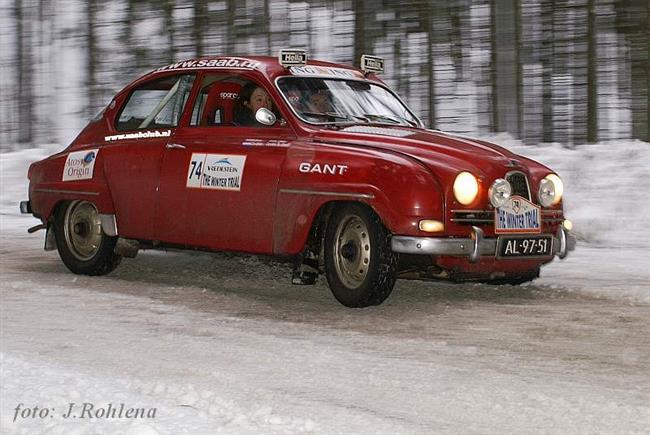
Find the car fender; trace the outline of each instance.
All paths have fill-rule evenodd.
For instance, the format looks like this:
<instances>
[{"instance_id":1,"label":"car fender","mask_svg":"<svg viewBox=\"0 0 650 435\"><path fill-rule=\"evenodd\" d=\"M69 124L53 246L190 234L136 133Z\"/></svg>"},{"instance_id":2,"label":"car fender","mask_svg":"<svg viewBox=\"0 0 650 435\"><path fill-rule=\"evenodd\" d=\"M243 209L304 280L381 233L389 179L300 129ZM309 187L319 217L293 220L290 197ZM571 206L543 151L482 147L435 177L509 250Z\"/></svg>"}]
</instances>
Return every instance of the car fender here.
<instances>
[{"instance_id":1,"label":"car fender","mask_svg":"<svg viewBox=\"0 0 650 435\"><path fill-rule=\"evenodd\" d=\"M318 212L331 202L361 202L372 208L392 234L423 235L417 226L422 218L443 220L444 214L443 192L438 181L428 168L415 159L395 152L365 147L307 142L296 142L289 148L282 171L278 191L274 223L274 253L278 255L292 255L302 251Z\"/></svg>"}]
</instances>

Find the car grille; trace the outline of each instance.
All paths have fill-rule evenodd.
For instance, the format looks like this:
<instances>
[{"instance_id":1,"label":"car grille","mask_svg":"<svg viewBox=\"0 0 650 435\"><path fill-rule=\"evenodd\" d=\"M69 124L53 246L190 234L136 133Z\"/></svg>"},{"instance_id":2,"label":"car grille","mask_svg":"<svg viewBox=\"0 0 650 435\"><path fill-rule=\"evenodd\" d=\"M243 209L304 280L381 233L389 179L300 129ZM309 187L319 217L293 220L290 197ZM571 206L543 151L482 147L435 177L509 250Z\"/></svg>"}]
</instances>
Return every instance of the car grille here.
<instances>
[{"instance_id":1,"label":"car grille","mask_svg":"<svg viewBox=\"0 0 650 435\"><path fill-rule=\"evenodd\" d=\"M452 214L451 221L461 225L490 225L494 224L494 210L451 210ZM541 210L542 222L545 224L560 224L564 219L562 210Z\"/></svg>"},{"instance_id":2,"label":"car grille","mask_svg":"<svg viewBox=\"0 0 650 435\"><path fill-rule=\"evenodd\" d=\"M470 225L489 226L494 224L494 209L483 210L479 209L471 210L466 210L460 209L451 211L451 221L457 224L464 225ZM512 191L512 195L517 195L527 199L531 200L530 190L527 178L524 173L517 171L513 171L506 174L505 178L511 185ZM557 224L563 222L563 214L562 210L541 210L542 223L547 224Z\"/></svg>"},{"instance_id":3,"label":"car grille","mask_svg":"<svg viewBox=\"0 0 650 435\"><path fill-rule=\"evenodd\" d=\"M489 224L494 222L494 210L452 210L452 216L451 221L456 222L460 224L469 224L473 225L482 224Z\"/></svg>"},{"instance_id":4,"label":"car grille","mask_svg":"<svg viewBox=\"0 0 650 435\"><path fill-rule=\"evenodd\" d=\"M517 195L523 197L528 200L531 200L529 186L525 174L518 172L511 172L506 175L506 179L510 184L512 188L512 195Z\"/></svg>"},{"instance_id":5,"label":"car grille","mask_svg":"<svg viewBox=\"0 0 650 435\"><path fill-rule=\"evenodd\" d=\"M506 175L506 179L509 183L512 188L512 194L521 196L525 198L530 201L530 190L528 187L528 180L526 179L526 175L520 172L510 172Z\"/></svg>"}]
</instances>

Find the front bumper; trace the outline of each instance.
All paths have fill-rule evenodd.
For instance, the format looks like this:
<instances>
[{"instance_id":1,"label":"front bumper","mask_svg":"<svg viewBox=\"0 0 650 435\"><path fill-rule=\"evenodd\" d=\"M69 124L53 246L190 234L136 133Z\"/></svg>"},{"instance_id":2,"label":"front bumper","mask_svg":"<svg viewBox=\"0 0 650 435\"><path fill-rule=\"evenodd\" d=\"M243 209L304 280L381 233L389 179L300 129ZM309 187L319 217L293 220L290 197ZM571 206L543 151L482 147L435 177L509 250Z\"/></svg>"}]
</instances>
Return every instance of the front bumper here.
<instances>
[{"instance_id":1,"label":"front bumper","mask_svg":"<svg viewBox=\"0 0 650 435\"><path fill-rule=\"evenodd\" d=\"M439 238L427 237L393 236L391 240L391 247L393 251L399 253L429 255L462 256L468 257L471 262L478 262L481 256L496 257L497 238L484 238L483 232L480 228L473 226L470 238ZM553 237L553 253L562 259L566 257L569 251L575 250L576 238L564 228L560 226L557 232Z\"/></svg>"}]
</instances>

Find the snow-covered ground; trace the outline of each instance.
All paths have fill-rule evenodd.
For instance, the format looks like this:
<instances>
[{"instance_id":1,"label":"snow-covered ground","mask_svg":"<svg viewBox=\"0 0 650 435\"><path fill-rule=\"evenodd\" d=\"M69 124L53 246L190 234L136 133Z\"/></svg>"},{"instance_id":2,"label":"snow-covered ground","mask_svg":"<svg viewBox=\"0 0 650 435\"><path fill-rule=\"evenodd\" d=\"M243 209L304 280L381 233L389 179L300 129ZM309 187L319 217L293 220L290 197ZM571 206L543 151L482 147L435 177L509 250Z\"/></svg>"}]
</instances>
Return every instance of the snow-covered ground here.
<instances>
[{"instance_id":1,"label":"snow-covered ground","mask_svg":"<svg viewBox=\"0 0 650 435\"><path fill-rule=\"evenodd\" d=\"M54 145L0 155L0 433L74 434L79 433L176 434L250 433L279 434L320 433L650 433L650 269L647 262L650 178L650 144L635 142L600 144L569 150L557 146L525 147L502 136L495 140L553 167L565 179L567 215L573 220L581 244L569 258L544 267L541 278L524 287L449 284L401 281L383 306L353 311L338 305L322 282L312 287L290 286L288 266L264 259L218 254L144 251L107 277L82 277L68 273L55 252L43 252L43 232L29 235L25 230L38 222L17 212L17 202L25 197L27 164L60 148ZM156 408L155 419L63 419L70 403L84 404ZM14 418L17 405L54 409L46 418Z\"/></svg>"}]
</instances>

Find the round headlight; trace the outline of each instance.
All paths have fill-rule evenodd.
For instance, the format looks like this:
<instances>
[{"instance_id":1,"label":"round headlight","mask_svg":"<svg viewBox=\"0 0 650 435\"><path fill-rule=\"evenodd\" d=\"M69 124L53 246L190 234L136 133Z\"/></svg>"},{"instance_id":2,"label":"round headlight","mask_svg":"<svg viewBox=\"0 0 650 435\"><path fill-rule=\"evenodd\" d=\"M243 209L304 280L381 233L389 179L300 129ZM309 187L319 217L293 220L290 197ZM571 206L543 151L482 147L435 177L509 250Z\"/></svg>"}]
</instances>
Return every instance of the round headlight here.
<instances>
[{"instance_id":1,"label":"round headlight","mask_svg":"<svg viewBox=\"0 0 650 435\"><path fill-rule=\"evenodd\" d=\"M558 175L554 174L550 174L545 177L546 180L550 180L553 183L555 191L555 197L552 203L553 205L558 204L561 200L563 196L563 183L561 179Z\"/></svg>"},{"instance_id":2,"label":"round headlight","mask_svg":"<svg viewBox=\"0 0 650 435\"><path fill-rule=\"evenodd\" d=\"M464 205L469 205L477 198L479 187L478 182L475 176L468 172L460 172L456 178L453 187L455 197L458 202Z\"/></svg>"},{"instance_id":3,"label":"round headlight","mask_svg":"<svg viewBox=\"0 0 650 435\"><path fill-rule=\"evenodd\" d=\"M501 207L505 204L510 197L512 192L512 189L510 184L507 180L499 178L494 181L488 192L491 204L496 208Z\"/></svg>"},{"instance_id":4,"label":"round headlight","mask_svg":"<svg viewBox=\"0 0 650 435\"><path fill-rule=\"evenodd\" d=\"M539 203L544 207L548 207L553 204L556 196L555 186L553 182L546 178L540 181L539 189L538 193Z\"/></svg>"}]
</instances>

